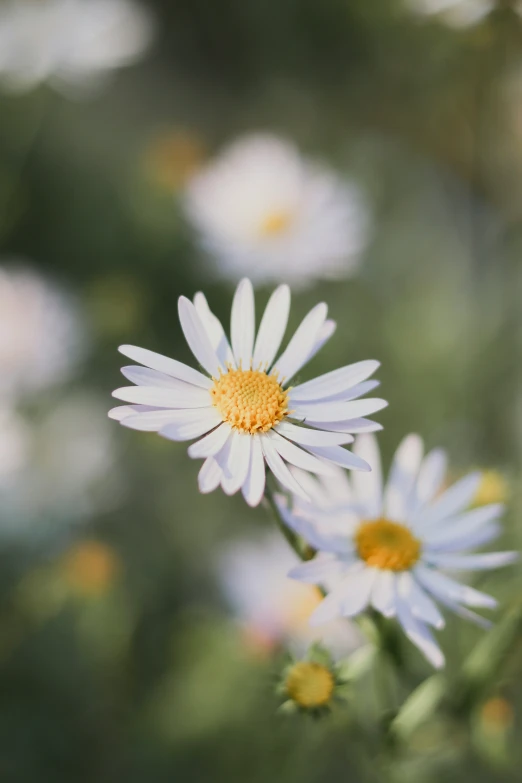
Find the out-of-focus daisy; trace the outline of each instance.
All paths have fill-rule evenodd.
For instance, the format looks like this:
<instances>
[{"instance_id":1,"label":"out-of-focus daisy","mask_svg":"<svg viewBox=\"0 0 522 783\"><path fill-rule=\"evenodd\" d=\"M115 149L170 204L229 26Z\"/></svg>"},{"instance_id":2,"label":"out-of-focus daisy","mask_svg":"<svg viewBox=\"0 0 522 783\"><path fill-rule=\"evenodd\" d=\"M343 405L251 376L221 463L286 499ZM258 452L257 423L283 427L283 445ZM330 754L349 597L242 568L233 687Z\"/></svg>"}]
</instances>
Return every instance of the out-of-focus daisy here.
<instances>
[{"instance_id":1,"label":"out-of-focus daisy","mask_svg":"<svg viewBox=\"0 0 522 783\"><path fill-rule=\"evenodd\" d=\"M354 451L369 461L374 471L368 474L354 474L351 482L345 474L342 485L338 481L335 506L332 502L331 486L307 477L312 504L295 497L292 508L288 508L283 500L278 500L286 523L321 553L316 558L293 569L290 576L315 584L337 579L336 584L311 617L314 625L340 616L353 617L371 606L387 617L396 617L406 634L419 648L434 666L443 667L444 657L428 627L443 628L444 620L433 598L462 616L484 625L484 620L466 607L492 608L497 604L492 597L462 584L443 572L490 569L512 563L518 556L513 552L502 552L470 554L470 550L488 543L498 536L501 529L497 520L503 510L502 504L493 504L469 510L469 505L475 495L481 479L480 472L468 475L440 494L445 472L445 456L440 450L434 450L423 459L423 441L416 435L407 436L397 449L386 486L382 486L379 451L375 438L369 435L358 438Z\"/></svg>"},{"instance_id":2,"label":"out-of-focus daisy","mask_svg":"<svg viewBox=\"0 0 522 783\"><path fill-rule=\"evenodd\" d=\"M0 536L30 537L33 541L59 527L89 517L93 512L112 504L118 492L118 478L114 470L115 456L113 436L97 398L89 395L75 395L61 400L59 404L25 428L24 457L16 470L12 470L8 480L0 481L0 505L2 512Z\"/></svg>"},{"instance_id":3,"label":"out-of-focus daisy","mask_svg":"<svg viewBox=\"0 0 522 783\"><path fill-rule=\"evenodd\" d=\"M37 274L29 271L9 270L0 267L0 397L19 400L21 395L38 392L65 379L78 357L83 339L80 323L72 304L66 296L53 287Z\"/></svg>"},{"instance_id":4,"label":"out-of-focus daisy","mask_svg":"<svg viewBox=\"0 0 522 783\"><path fill-rule=\"evenodd\" d=\"M196 132L181 128L171 128L160 133L151 139L145 152L144 159L145 168L149 177L154 183L170 192L177 192L189 181L202 166L206 156L206 149L204 141Z\"/></svg>"},{"instance_id":5,"label":"out-of-focus daisy","mask_svg":"<svg viewBox=\"0 0 522 783\"><path fill-rule=\"evenodd\" d=\"M346 655L362 642L357 628L348 620L338 619L324 625L320 629L309 626L309 617L320 603L322 595L315 586L303 584L287 577L288 571L298 563L298 558L280 535L271 533L261 538L235 542L223 550L218 562L218 575L228 602L244 629L246 642L257 650L270 650L281 644L288 646L297 654L302 654L313 642L321 642L337 657Z\"/></svg>"},{"instance_id":6,"label":"out-of-focus daisy","mask_svg":"<svg viewBox=\"0 0 522 783\"><path fill-rule=\"evenodd\" d=\"M123 375L137 385L118 389L112 395L130 404L113 409L109 415L131 429L154 431L171 440L184 441L205 436L188 448L189 457L206 459L198 475L201 492L210 492L220 485L228 495L241 490L246 501L253 507L260 502L265 489L265 461L283 486L307 499L307 494L288 469L287 463L318 473L329 473L331 463L357 470L371 470L366 462L341 446L354 440L350 433L379 429L379 425L363 418L387 406L382 399L355 399L376 387L378 382L366 380L378 368L378 361L365 361L343 367L291 388L288 383L315 354L334 331L335 324L327 319L327 305L321 302L308 313L283 352L275 362L286 327L290 304L290 290L285 284L277 288L268 302L256 338L254 296L251 282L245 278L237 287L232 306L230 346L220 322L210 310L203 293L196 294L193 302L180 296L178 308L181 325L189 347L207 375L177 361L135 346L122 345L119 352L144 365L121 368Z\"/></svg>"},{"instance_id":7,"label":"out-of-focus daisy","mask_svg":"<svg viewBox=\"0 0 522 783\"><path fill-rule=\"evenodd\" d=\"M130 0L8 0L0 6L0 85L15 92L31 90L43 82L48 82L61 91L69 91L94 86L110 71L130 64L144 52L151 40L153 27L150 15L144 7Z\"/></svg>"},{"instance_id":8,"label":"out-of-focus daisy","mask_svg":"<svg viewBox=\"0 0 522 783\"><path fill-rule=\"evenodd\" d=\"M357 186L344 182L326 167L307 161L291 143L274 136L261 134L249 136L234 143L192 179L186 190L186 214L200 234L201 242L208 251L216 257L220 273L235 280L244 273L259 283L271 280L287 281L296 286L304 286L319 278L339 278L354 272L368 237L369 215Z\"/></svg>"},{"instance_id":9,"label":"out-of-focus daisy","mask_svg":"<svg viewBox=\"0 0 522 783\"><path fill-rule=\"evenodd\" d=\"M406 0L408 6L413 12L423 16L432 16L442 21L449 26L457 28L462 28L474 25L478 23L487 17L495 7L496 3L495 0Z\"/></svg>"}]
</instances>

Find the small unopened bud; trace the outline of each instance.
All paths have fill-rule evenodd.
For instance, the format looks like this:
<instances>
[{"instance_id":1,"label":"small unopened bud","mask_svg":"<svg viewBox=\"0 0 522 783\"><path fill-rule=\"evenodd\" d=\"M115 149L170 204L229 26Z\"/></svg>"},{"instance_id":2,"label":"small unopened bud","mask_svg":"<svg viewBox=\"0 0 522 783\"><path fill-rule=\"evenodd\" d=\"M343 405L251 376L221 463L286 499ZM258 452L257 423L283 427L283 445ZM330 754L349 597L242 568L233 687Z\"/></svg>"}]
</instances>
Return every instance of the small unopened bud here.
<instances>
[{"instance_id":1,"label":"small unopened bud","mask_svg":"<svg viewBox=\"0 0 522 783\"><path fill-rule=\"evenodd\" d=\"M286 711L300 711L312 713L316 715L330 710L334 702L340 699L340 691L345 682L340 678L338 668L328 651L318 645L314 645L309 651L305 659L293 661L285 668L278 690L284 700L282 707Z\"/></svg>"}]
</instances>

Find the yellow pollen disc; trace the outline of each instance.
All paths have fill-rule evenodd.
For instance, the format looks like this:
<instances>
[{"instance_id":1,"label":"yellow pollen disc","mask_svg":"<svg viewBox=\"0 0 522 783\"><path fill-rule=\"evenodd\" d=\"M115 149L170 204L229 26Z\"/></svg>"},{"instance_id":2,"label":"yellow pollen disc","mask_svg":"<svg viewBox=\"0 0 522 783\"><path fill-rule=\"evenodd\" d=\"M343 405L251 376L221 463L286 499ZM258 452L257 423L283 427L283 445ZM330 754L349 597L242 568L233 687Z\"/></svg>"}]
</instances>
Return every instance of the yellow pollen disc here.
<instances>
[{"instance_id":1,"label":"yellow pollen disc","mask_svg":"<svg viewBox=\"0 0 522 783\"><path fill-rule=\"evenodd\" d=\"M324 706L331 700L335 685L332 673L324 666L315 662L301 661L294 665L288 673L286 681L286 690L289 697L301 707L311 709Z\"/></svg>"},{"instance_id":2,"label":"yellow pollen disc","mask_svg":"<svg viewBox=\"0 0 522 783\"><path fill-rule=\"evenodd\" d=\"M260 227L260 232L262 236L269 237L277 236L285 232L290 226L293 219L292 215L288 212L282 211L275 211L267 214L262 221Z\"/></svg>"},{"instance_id":3,"label":"yellow pollen disc","mask_svg":"<svg viewBox=\"0 0 522 783\"><path fill-rule=\"evenodd\" d=\"M402 571L410 569L419 559L421 550L421 542L413 536L409 529L404 525L381 518L362 523L355 536L355 542L359 555L369 566L385 570Z\"/></svg>"},{"instance_id":4,"label":"yellow pollen disc","mask_svg":"<svg viewBox=\"0 0 522 783\"><path fill-rule=\"evenodd\" d=\"M210 390L214 406L218 409L224 420L239 432L252 434L267 432L288 415L288 391L283 390L275 375L268 375L262 371L253 370L231 369L214 382L214 386Z\"/></svg>"}]
</instances>

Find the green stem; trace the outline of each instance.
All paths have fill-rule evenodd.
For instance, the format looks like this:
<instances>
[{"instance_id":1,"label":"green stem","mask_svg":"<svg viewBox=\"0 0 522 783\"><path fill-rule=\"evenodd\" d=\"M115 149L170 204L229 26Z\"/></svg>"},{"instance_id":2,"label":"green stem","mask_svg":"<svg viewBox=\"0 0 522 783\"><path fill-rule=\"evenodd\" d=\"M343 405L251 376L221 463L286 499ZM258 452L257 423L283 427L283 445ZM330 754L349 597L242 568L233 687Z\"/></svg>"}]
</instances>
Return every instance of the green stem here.
<instances>
[{"instance_id":1,"label":"green stem","mask_svg":"<svg viewBox=\"0 0 522 783\"><path fill-rule=\"evenodd\" d=\"M306 560L311 558L305 556L305 552L298 537L285 523L281 515L272 490L267 485L265 492L265 498L275 518L276 523L279 529L293 550L301 560Z\"/></svg>"}]
</instances>

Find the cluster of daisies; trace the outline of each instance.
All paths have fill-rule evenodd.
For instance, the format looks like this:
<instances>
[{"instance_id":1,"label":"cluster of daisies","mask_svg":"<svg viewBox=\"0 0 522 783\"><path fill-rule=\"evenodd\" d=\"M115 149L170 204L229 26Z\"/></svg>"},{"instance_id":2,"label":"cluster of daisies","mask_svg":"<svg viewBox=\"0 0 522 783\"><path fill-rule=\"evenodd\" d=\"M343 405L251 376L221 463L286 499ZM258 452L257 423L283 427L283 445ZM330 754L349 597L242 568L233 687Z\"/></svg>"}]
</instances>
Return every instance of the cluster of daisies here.
<instances>
[{"instance_id":1,"label":"cluster of daisies","mask_svg":"<svg viewBox=\"0 0 522 783\"><path fill-rule=\"evenodd\" d=\"M405 632L436 668L444 665L444 656L430 631L445 626L439 604L483 625L487 622L472 610L496 606L493 598L456 580L451 572L497 568L516 560L516 552L473 553L469 550L489 543L500 534L501 503L472 507L482 476L477 472L448 487L446 483L446 458L439 449L424 455L421 438L408 435L397 449L386 483L381 476L380 457L375 434L382 426L368 418L386 406L384 399L368 396L379 383L371 378L379 365L371 359L342 367L310 380L301 381L300 372L336 330L323 302L309 312L281 352L290 309L290 289L281 284L270 297L257 330L252 282L243 278L236 290L232 305L230 339L201 292L192 301L181 296L178 306L182 331L200 369L136 346L122 345L119 351L136 363L122 368L122 373L133 385L117 389L113 395L124 403L110 411L110 417L131 429L153 432L173 441L194 441L188 448L189 457L203 460L198 479L200 492L208 493L220 486L228 495L241 492L249 506L257 506L267 494L267 469L277 487L272 496L283 522L307 545L307 561L292 568L290 577L319 586L326 597L317 601L310 620L313 625L355 616L369 608L398 621Z\"/></svg>"}]
</instances>

